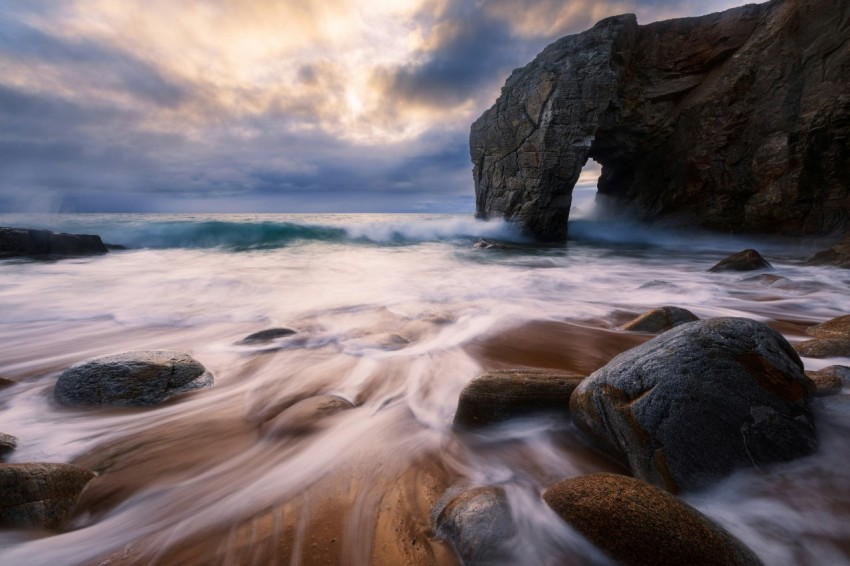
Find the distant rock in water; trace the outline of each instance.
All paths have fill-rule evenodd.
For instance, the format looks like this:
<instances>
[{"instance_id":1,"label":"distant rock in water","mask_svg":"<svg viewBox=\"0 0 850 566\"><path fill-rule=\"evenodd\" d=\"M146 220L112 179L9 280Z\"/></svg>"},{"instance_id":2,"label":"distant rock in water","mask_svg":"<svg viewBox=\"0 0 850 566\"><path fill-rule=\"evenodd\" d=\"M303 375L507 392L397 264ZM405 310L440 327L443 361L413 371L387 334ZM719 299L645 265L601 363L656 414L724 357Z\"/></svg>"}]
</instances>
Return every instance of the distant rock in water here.
<instances>
[{"instance_id":1,"label":"distant rock in water","mask_svg":"<svg viewBox=\"0 0 850 566\"><path fill-rule=\"evenodd\" d=\"M830 265L845 268L850 268L850 232L848 232L843 239L828 249L817 253L807 263L811 265Z\"/></svg>"},{"instance_id":2,"label":"distant rock in water","mask_svg":"<svg viewBox=\"0 0 850 566\"><path fill-rule=\"evenodd\" d=\"M0 259L12 257L69 256L77 256L108 253L108 249L101 240L100 236L93 235L57 233L45 230L0 227Z\"/></svg>"},{"instance_id":3,"label":"distant rock in water","mask_svg":"<svg viewBox=\"0 0 850 566\"><path fill-rule=\"evenodd\" d=\"M89 359L72 366L61 374L55 386L54 395L59 402L68 405L148 406L158 404L177 394L213 385L213 376L198 362L186 354L172 351L133 351Z\"/></svg>"},{"instance_id":4,"label":"distant rock in water","mask_svg":"<svg viewBox=\"0 0 850 566\"><path fill-rule=\"evenodd\" d=\"M689 566L697 564L754 566L763 564L744 544L698 511L678 498L637 479L609 473L594 473L564 480L544 491L543 500L565 521L620 564L639 566L652 564Z\"/></svg>"},{"instance_id":5,"label":"distant rock in water","mask_svg":"<svg viewBox=\"0 0 850 566\"><path fill-rule=\"evenodd\" d=\"M497 423L513 418L548 412L560 413L566 417L569 413L569 401L571 393L585 377L576 373L539 369L517 369L515 370L490 370L476 377L465 386L460 395L458 406L454 419L454 425L461 428L474 428Z\"/></svg>"},{"instance_id":6,"label":"distant rock in water","mask_svg":"<svg viewBox=\"0 0 850 566\"><path fill-rule=\"evenodd\" d=\"M741 6L719 13L639 25L634 14L606 18L587 31L559 39L540 53L530 64L511 73L496 103L471 126L470 145L476 196L476 215L480 218L505 218L539 240L565 241L574 185L589 157L603 165L597 189L611 212L636 220L735 232L799 235L824 234L850 228L850 152L846 151L850 127L850 27L845 24L846 0L801 0Z\"/></svg>"},{"instance_id":7,"label":"distant rock in water","mask_svg":"<svg viewBox=\"0 0 850 566\"><path fill-rule=\"evenodd\" d=\"M771 269L772 265L768 262L754 249L747 249L729 256L725 258L713 266L708 271L713 272L736 271L751 271L763 269Z\"/></svg>"},{"instance_id":8,"label":"distant rock in water","mask_svg":"<svg viewBox=\"0 0 850 566\"><path fill-rule=\"evenodd\" d=\"M292 329L283 327L276 327L267 329L253 333L247 336L239 342L243 344L262 343L266 343L279 338L290 336L296 334L296 331Z\"/></svg>"},{"instance_id":9,"label":"distant rock in water","mask_svg":"<svg viewBox=\"0 0 850 566\"><path fill-rule=\"evenodd\" d=\"M24 463L20 464L0 464L0 525L7 527L32 527L59 528L67 521L75 506L79 495L88 483L95 477L94 473L86 469L70 464L40 463Z\"/></svg>"},{"instance_id":10,"label":"distant rock in water","mask_svg":"<svg viewBox=\"0 0 850 566\"><path fill-rule=\"evenodd\" d=\"M285 409L281 413L264 423L262 427L263 436L279 437L308 433L320 425L322 421L336 414L354 407L352 403L341 397L334 395L320 395L302 400Z\"/></svg>"},{"instance_id":11,"label":"distant rock in water","mask_svg":"<svg viewBox=\"0 0 850 566\"><path fill-rule=\"evenodd\" d=\"M3 433L0 433L0 459L6 454L14 450L17 446L17 438L11 435Z\"/></svg>"},{"instance_id":12,"label":"distant rock in water","mask_svg":"<svg viewBox=\"0 0 850 566\"><path fill-rule=\"evenodd\" d=\"M814 390L795 351L780 334L760 322L742 318L720 318L684 324L618 356L583 381L570 398L572 421L602 450L629 466L636 477L673 492L703 488L739 469L788 460L811 454L818 445L815 422L807 402Z\"/></svg>"},{"instance_id":13,"label":"distant rock in water","mask_svg":"<svg viewBox=\"0 0 850 566\"><path fill-rule=\"evenodd\" d=\"M700 320L695 315L688 310L679 307L671 306L665 306L650 310L622 326L621 330L631 331L657 333L665 331L685 323Z\"/></svg>"},{"instance_id":14,"label":"distant rock in water","mask_svg":"<svg viewBox=\"0 0 850 566\"><path fill-rule=\"evenodd\" d=\"M845 366L832 365L818 371L807 371L806 375L815 384L815 396L828 396L840 393L844 386L845 382L850 383L850 368Z\"/></svg>"}]
</instances>

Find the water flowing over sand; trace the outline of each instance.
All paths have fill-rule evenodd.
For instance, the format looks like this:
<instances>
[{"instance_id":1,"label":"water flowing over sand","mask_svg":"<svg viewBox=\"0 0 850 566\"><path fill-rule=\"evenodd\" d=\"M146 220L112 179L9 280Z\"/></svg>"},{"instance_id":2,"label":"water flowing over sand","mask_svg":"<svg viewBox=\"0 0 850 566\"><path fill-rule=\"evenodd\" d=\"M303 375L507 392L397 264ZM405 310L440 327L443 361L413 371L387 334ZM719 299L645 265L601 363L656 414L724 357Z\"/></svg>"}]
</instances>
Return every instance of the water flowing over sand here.
<instances>
[{"instance_id":1,"label":"water flowing over sand","mask_svg":"<svg viewBox=\"0 0 850 566\"><path fill-rule=\"evenodd\" d=\"M567 246L535 248L502 224L440 215L85 215L0 218L0 224L102 234L104 241L129 247L103 256L52 261L0 260L0 376L20 382L0 391L0 431L18 436L19 446L6 461L74 462L102 474L83 495L82 512L67 532L0 530L0 564L453 564L454 554L430 532L430 510L451 485L502 485L519 526L512 564L547 564L555 552L574 556L577 564L604 563L604 559L542 504L540 492L562 478L618 467L589 449L570 423L547 417L515 421L475 434L459 434L450 427L460 389L483 368L546 367L590 373L616 354L650 337L616 331L618 325L651 307L671 305L687 308L700 317L744 316L767 322L792 341L805 339L804 327L850 312L850 270L803 266L812 249L787 241L759 241L646 230L588 220L574 222ZM743 540L768 564L850 564L850 395L844 395L814 400L822 444L816 454L802 460L739 473L707 491L685 498ZM62 369L91 356L142 349L168 349L188 352L215 374L216 385L146 409L85 409L62 407L53 400L52 388ZM297 402L323 393L343 397L355 406L301 430L271 434L265 421ZM747 281L752 274L706 272L717 260L744 247L757 247L787 282ZM293 327L298 333L265 343L241 344L246 334L277 326ZM478 238L510 242L498 248L475 248ZM850 360L804 360L808 370Z\"/></svg>"}]
</instances>

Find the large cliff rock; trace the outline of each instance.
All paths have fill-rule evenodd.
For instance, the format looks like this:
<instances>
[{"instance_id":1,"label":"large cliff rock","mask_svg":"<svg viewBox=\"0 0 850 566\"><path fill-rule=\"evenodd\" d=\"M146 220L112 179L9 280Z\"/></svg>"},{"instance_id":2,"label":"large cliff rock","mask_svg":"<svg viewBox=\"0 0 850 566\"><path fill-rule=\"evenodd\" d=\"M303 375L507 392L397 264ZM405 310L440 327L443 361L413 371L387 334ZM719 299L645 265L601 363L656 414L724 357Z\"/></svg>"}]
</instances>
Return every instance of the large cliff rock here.
<instances>
[{"instance_id":1,"label":"large cliff rock","mask_svg":"<svg viewBox=\"0 0 850 566\"><path fill-rule=\"evenodd\" d=\"M572 190L588 157L603 165L598 189L610 211L643 221L689 224L729 232L808 234L833 232L850 227L850 4L845 0L776 0L764 4L744 6L716 14L638 25L634 14L608 18L582 34L564 37L546 48L532 63L510 75L497 102L472 125L470 141L479 218L501 217L519 223L526 232L543 240L565 240Z\"/></svg>"}]
</instances>

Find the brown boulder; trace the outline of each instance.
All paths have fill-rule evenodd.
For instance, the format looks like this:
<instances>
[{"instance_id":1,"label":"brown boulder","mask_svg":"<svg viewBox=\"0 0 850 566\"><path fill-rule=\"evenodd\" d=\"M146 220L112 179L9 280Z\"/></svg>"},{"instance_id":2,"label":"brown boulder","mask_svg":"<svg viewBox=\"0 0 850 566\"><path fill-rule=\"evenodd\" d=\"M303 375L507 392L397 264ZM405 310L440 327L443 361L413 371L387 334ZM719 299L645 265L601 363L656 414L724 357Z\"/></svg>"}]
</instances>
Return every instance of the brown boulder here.
<instances>
[{"instance_id":1,"label":"brown boulder","mask_svg":"<svg viewBox=\"0 0 850 566\"><path fill-rule=\"evenodd\" d=\"M815 385L815 396L828 396L840 393L844 386L844 382L850 382L850 368L843 366L834 365L818 371L809 371L805 372L807 376Z\"/></svg>"},{"instance_id":2,"label":"brown boulder","mask_svg":"<svg viewBox=\"0 0 850 566\"><path fill-rule=\"evenodd\" d=\"M11 527L34 527L57 528L62 526L70 516L75 506L79 495L85 487L95 476L92 471L70 464L44 463L22 463L20 464L0 464L0 525Z\"/></svg>"},{"instance_id":3,"label":"brown boulder","mask_svg":"<svg viewBox=\"0 0 850 566\"><path fill-rule=\"evenodd\" d=\"M670 329L684 323L699 320L695 315L688 310L673 306L663 306L646 312L638 317L622 326L621 330L654 333L659 333Z\"/></svg>"},{"instance_id":4,"label":"brown boulder","mask_svg":"<svg viewBox=\"0 0 850 566\"><path fill-rule=\"evenodd\" d=\"M455 426L462 428L472 428L489 425L510 419L545 412L568 414L570 395L585 376L569 372L541 369L512 369L510 370L492 370L482 373L467 384L461 392L454 420Z\"/></svg>"},{"instance_id":5,"label":"brown boulder","mask_svg":"<svg viewBox=\"0 0 850 566\"><path fill-rule=\"evenodd\" d=\"M795 343L794 346L799 355L812 358L850 357L850 338L818 338L816 339Z\"/></svg>"},{"instance_id":6,"label":"brown boulder","mask_svg":"<svg viewBox=\"0 0 850 566\"><path fill-rule=\"evenodd\" d=\"M697 564L738 565L758 565L762 563L755 554L741 542L701 513L674 496L644 482L624 476L606 473L597 473L564 480L546 490L542 498L559 516L612 558L626 565L642 566L651 564L691 566Z\"/></svg>"},{"instance_id":7,"label":"brown boulder","mask_svg":"<svg viewBox=\"0 0 850 566\"><path fill-rule=\"evenodd\" d=\"M737 271L749 271L772 268L771 264L764 259L755 249L747 249L735 254L730 255L719 262L709 269L710 272Z\"/></svg>"},{"instance_id":8,"label":"brown boulder","mask_svg":"<svg viewBox=\"0 0 850 566\"><path fill-rule=\"evenodd\" d=\"M806 333L819 338L850 338L850 315L846 315L837 317L823 323L807 328Z\"/></svg>"}]
</instances>

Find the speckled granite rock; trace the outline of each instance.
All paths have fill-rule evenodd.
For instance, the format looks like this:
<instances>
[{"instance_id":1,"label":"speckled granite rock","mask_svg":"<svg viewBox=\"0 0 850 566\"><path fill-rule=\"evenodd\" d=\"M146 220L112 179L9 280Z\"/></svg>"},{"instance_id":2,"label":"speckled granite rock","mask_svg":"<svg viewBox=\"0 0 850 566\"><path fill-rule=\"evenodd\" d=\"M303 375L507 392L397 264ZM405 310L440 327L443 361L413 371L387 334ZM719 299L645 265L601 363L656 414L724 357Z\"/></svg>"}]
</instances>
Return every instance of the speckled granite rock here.
<instances>
[{"instance_id":1,"label":"speckled granite rock","mask_svg":"<svg viewBox=\"0 0 850 566\"><path fill-rule=\"evenodd\" d=\"M559 39L508 78L497 102L472 125L470 137L478 217L509 219L540 240L564 241L573 188L588 157L603 165L598 191L610 211L643 221L695 226L729 232L823 234L850 228L850 154L847 150L850 121L850 29L843 24L844 0L802 0L743 6L715 14L638 25L633 14L604 19L588 31Z\"/></svg>"},{"instance_id":2,"label":"speckled granite rock","mask_svg":"<svg viewBox=\"0 0 850 566\"><path fill-rule=\"evenodd\" d=\"M20 464L0 464L0 525L11 527L33 527L58 528L66 521L73 510L79 495L87 484L95 477L94 473L86 469L70 464L40 463L22 463Z\"/></svg>"},{"instance_id":3,"label":"speckled granite rock","mask_svg":"<svg viewBox=\"0 0 850 566\"><path fill-rule=\"evenodd\" d=\"M685 323L700 320L695 315L688 310L679 307L671 306L665 306L650 310L622 326L621 329L628 331L657 333L665 331Z\"/></svg>"}]
</instances>

